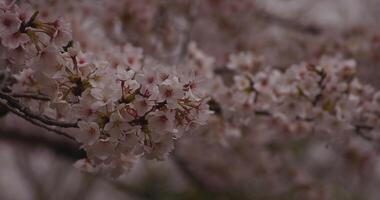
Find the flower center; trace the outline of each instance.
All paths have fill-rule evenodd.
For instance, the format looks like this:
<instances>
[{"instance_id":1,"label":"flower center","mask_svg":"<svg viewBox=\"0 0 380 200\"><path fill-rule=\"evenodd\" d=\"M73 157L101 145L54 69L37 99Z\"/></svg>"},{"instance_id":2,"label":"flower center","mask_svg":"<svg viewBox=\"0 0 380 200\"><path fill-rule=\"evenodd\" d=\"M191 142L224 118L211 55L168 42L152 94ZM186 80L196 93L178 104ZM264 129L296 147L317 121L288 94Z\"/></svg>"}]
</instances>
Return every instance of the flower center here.
<instances>
[{"instance_id":1,"label":"flower center","mask_svg":"<svg viewBox=\"0 0 380 200\"><path fill-rule=\"evenodd\" d=\"M173 90L167 89L169 90L166 90L164 94L166 98L167 97L171 97L173 94Z\"/></svg>"},{"instance_id":2,"label":"flower center","mask_svg":"<svg viewBox=\"0 0 380 200\"><path fill-rule=\"evenodd\" d=\"M11 27L12 23L13 22L9 19L5 18L4 20L3 18L2 24L6 27Z\"/></svg>"}]
</instances>

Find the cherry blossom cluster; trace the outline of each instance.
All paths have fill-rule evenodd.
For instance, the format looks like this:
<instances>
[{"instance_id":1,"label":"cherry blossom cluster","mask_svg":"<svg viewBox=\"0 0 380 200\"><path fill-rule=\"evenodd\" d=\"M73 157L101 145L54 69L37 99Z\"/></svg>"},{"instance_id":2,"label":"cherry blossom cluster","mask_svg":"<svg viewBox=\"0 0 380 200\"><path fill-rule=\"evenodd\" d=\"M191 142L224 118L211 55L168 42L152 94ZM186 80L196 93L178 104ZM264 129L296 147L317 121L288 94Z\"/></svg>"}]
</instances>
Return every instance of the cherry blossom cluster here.
<instances>
[{"instance_id":1,"label":"cherry blossom cluster","mask_svg":"<svg viewBox=\"0 0 380 200\"><path fill-rule=\"evenodd\" d=\"M231 55L224 68L211 67L216 72L211 75L215 81L210 83L207 90L211 91L210 109L215 112L204 129L198 132L201 136L182 141L180 147L183 154L189 157L188 161L197 160L191 165L198 170L205 183L220 190L240 191L255 195L260 194L265 195L269 192L274 195L297 191L296 195L306 195L304 199L329 199L336 194L328 188L345 186L349 192L371 190L372 195L377 192L368 188L380 182L380 159L378 155L379 135L379 92L371 86L361 83L357 77L357 63L353 60L336 57L323 57L317 61L305 62L290 66L284 70L268 66L264 58L247 51ZM205 61L207 57L198 49L193 49L201 60ZM238 185L243 182L248 188L231 188L232 185ZM208 153L207 158L201 155L206 149ZM263 186L272 189L260 191ZM188 152L197 145L196 151ZM258 191L251 190L257 187Z\"/></svg>"},{"instance_id":2,"label":"cherry blossom cluster","mask_svg":"<svg viewBox=\"0 0 380 200\"><path fill-rule=\"evenodd\" d=\"M149 59L144 60L141 49L128 44L123 47L115 47L106 49L96 54L89 52L82 52L79 43L73 42L70 25L62 19L47 21L40 19L38 10L33 13L27 5L20 5L2 3L0 9L1 67L2 71L8 71L14 78L13 82L2 89L2 94L10 96L6 105L11 106L17 103L25 104L29 109L15 108L22 113L27 111L38 113L45 121L38 119L43 122L55 120L58 122L46 124L70 129L70 135L80 142L87 153L88 158L76 164L90 171L101 171L109 173L113 176L118 176L131 167L132 162L139 157L150 159L163 159L173 147L173 140L180 137L187 130L205 122L210 113L207 102L207 96L199 92L194 79L177 74L174 68L162 66ZM44 96L48 101L39 101L35 95ZM74 131L77 127L81 131ZM29 117L34 115L29 113ZM18 97L23 99L14 99Z\"/></svg>"},{"instance_id":3,"label":"cherry blossom cluster","mask_svg":"<svg viewBox=\"0 0 380 200\"><path fill-rule=\"evenodd\" d=\"M303 63L292 66L283 71L264 66L262 57L255 56L250 53L240 53L230 56L230 62L226 65L233 75L233 85L228 87L221 81L213 86L218 89L213 98L222 108L224 117L233 119L234 123L243 124L249 124L259 115L266 115L277 119L283 122L289 130L296 132L303 130L328 132L334 134L347 131L370 131L379 126L379 104L378 100L380 93L370 86L361 84L356 77L356 62L352 60L346 60L335 57L323 57L316 63Z\"/></svg>"},{"instance_id":4,"label":"cherry blossom cluster","mask_svg":"<svg viewBox=\"0 0 380 200\"><path fill-rule=\"evenodd\" d=\"M227 185L224 189L236 185L249 185L253 182L259 186L268 185L278 194L294 188L309 188L310 193L317 196L321 183L333 187L337 174L364 181L372 173L380 177L380 160L376 154L379 149L379 129L380 93L370 86L361 83L357 77L357 63L353 60L345 59L346 55L355 54L358 46L348 44L340 49L319 46L320 40L307 40L302 43L305 48L287 49L296 45L281 38L278 30L254 34L271 42L255 43L250 33L257 30L256 26L239 27L241 22L252 23L250 12L239 12L252 9L252 1L202 1L198 18L192 26L195 31L181 27L192 23L181 21L187 18L171 10L159 1L79 1L39 1L30 1L36 12L29 5L0 2L0 104L30 122L51 131L75 139L87 153L87 158L79 161L74 165L91 172L101 172L116 177L126 171L139 159L164 159L174 146L174 141L188 131L193 131L192 137L180 141L176 149L186 148L181 142L192 141L187 145L186 158L195 166L207 163L201 170L203 182L211 181L212 186ZM282 62L284 57L297 57L299 50L305 58L308 50L318 55L303 63L288 66ZM177 2L170 5L173 9L187 10L186 3ZM320 170L326 175L318 180L313 170ZM226 56L224 52L230 52L237 49L248 50ZM140 48L125 42L131 40L144 48ZM222 179L216 179L212 174L220 172ZM170 68L163 60L177 64ZM340 56L334 56L343 50L350 51ZM360 42L365 48L372 49L371 45ZM206 124L205 128L194 129L202 124ZM357 169L360 173L352 173L352 168ZM314 52L313 48L327 49ZM333 166L337 168L329 170L323 169ZM286 54L278 55L285 48ZM333 148L324 148L332 143ZM326 53L331 56L319 56Z\"/></svg>"}]
</instances>

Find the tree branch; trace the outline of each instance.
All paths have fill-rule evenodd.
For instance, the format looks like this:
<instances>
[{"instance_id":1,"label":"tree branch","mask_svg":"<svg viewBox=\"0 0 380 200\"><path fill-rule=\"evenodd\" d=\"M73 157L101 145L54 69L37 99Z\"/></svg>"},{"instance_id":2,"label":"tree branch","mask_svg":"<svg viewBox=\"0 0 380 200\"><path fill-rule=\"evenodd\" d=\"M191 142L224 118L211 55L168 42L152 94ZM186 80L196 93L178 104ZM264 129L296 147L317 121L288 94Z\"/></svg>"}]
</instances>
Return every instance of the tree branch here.
<instances>
[{"instance_id":1,"label":"tree branch","mask_svg":"<svg viewBox=\"0 0 380 200\"><path fill-rule=\"evenodd\" d=\"M11 96L15 98L22 98L31 99L45 101L49 101L50 99L50 98L44 95L38 94L21 93L13 93Z\"/></svg>"},{"instance_id":2,"label":"tree branch","mask_svg":"<svg viewBox=\"0 0 380 200\"><path fill-rule=\"evenodd\" d=\"M0 92L0 98L6 101L7 102L2 102L3 105L7 107L14 108L9 110L13 112L17 115L16 110L23 115L21 116L18 114L20 117L33 119L33 121L36 120L50 126L55 126L65 128L78 128L78 124L77 122L73 123L57 121L57 120L51 118L44 115L37 114L33 112L28 108L20 104L18 100L7 94L3 92Z\"/></svg>"},{"instance_id":3,"label":"tree branch","mask_svg":"<svg viewBox=\"0 0 380 200\"><path fill-rule=\"evenodd\" d=\"M10 106L2 101L0 101L0 105L2 105L10 111L20 117L33 124L37 126L45 129L49 131L57 134L60 135L64 136L70 139L75 140L75 138L67 133L60 130L59 129L50 127L32 118L28 117L25 113L21 112L18 110Z\"/></svg>"}]
</instances>

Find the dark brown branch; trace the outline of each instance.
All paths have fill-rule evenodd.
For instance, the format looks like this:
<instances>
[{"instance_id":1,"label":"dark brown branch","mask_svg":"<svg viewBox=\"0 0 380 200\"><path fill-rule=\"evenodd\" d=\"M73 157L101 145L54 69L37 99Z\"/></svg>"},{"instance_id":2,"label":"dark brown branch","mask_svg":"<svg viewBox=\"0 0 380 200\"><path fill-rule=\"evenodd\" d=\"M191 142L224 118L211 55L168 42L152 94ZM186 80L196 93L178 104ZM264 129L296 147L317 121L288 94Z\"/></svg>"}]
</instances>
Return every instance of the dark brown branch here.
<instances>
[{"instance_id":1,"label":"dark brown branch","mask_svg":"<svg viewBox=\"0 0 380 200\"><path fill-rule=\"evenodd\" d=\"M38 94L29 94L27 93L23 94L15 93L11 95L12 97L17 98L22 98L31 99L43 101L49 101L50 99L50 98L44 95Z\"/></svg>"},{"instance_id":2,"label":"dark brown branch","mask_svg":"<svg viewBox=\"0 0 380 200\"><path fill-rule=\"evenodd\" d=\"M10 111L20 117L31 123L33 123L32 124L45 129L49 131L57 134L60 135L64 136L70 139L75 140L74 137L73 137L67 133L64 132L56 128L53 128L46 125L34 119L29 117L23 113L12 107L8 105L8 104L1 101L0 100L0 105L4 106L5 107Z\"/></svg>"},{"instance_id":3,"label":"dark brown branch","mask_svg":"<svg viewBox=\"0 0 380 200\"><path fill-rule=\"evenodd\" d=\"M6 104L8 108L9 107L14 108L10 111L14 112L14 110L17 110L24 115L23 117L31 118L32 119L43 123L49 126L55 126L65 128L78 128L78 124L77 122L73 123L57 121L57 120L51 118L44 115L37 114L33 112L28 108L20 104L18 100L11 96L3 92L0 92L0 98L6 100L6 103L3 104Z\"/></svg>"}]
</instances>

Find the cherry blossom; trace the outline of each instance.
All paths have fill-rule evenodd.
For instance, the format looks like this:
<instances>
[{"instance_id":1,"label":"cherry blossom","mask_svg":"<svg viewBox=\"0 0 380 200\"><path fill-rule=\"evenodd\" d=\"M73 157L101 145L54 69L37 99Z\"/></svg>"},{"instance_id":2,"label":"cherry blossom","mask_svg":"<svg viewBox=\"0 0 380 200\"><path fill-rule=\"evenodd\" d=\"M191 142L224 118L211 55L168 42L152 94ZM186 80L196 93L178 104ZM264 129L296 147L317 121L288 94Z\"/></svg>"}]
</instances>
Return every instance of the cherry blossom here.
<instances>
[{"instance_id":1,"label":"cherry blossom","mask_svg":"<svg viewBox=\"0 0 380 200\"><path fill-rule=\"evenodd\" d=\"M21 20L19 19L15 13L5 12L1 12L0 15L0 36L2 37L16 33L19 29L21 24Z\"/></svg>"},{"instance_id":2,"label":"cherry blossom","mask_svg":"<svg viewBox=\"0 0 380 200\"><path fill-rule=\"evenodd\" d=\"M79 127L81 131L81 133L77 135L77 140L83 143L91 145L93 144L99 139L100 135L100 130L98 124L93 122L88 122L90 123L80 121L78 124Z\"/></svg>"},{"instance_id":3,"label":"cherry blossom","mask_svg":"<svg viewBox=\"0 0 380 200\"><path fill-rule=\"evenodd\" d=\"M40 17L40 11L33 12L29 6L12 5L0 12L1 26L0 37L3 51L1 57L10 61L12 74L17 82L12 84L12 92L43 96L49 102L22 101L50 121L55 119L60 120L53 125L63 123L65 128L76 128L80 130L67 135L76 139L88 153L88 159L77 164L91 171L99 171L115 170L115 174L120 174L132 164L130 161L146 153L150 159L163 159L172 148L174 135L180 129L198 124L203 124L207 120L208 110L206 98L197 93L190 94L187 82L183 82L177 74L167 68L153 63L144 63L142 49L128 44L121 47L109 47L97 52L83 51L80 44L72 39L73 32L69 23L62 18L56 17ZM38 108L34 109L36 103Z\"/></svg>"},{"instance_id":4,"label":"cherry blossom","mask_svg":"<svg viewBox=\"0 0 380 200\"><path fill-rule=\"evenodd\" d=\"M190 140L188 156L189 166L205 162L212 163L206 167L212 171L198 170L217 186L230 183L235 185L265 184L277 194L305 187L310 193L319 191L317 186L325 184L329 188L337 178L334 173L347 175L354 179L366 173L378 172L379 128L380 94L377 89L364 83L356 76L361 63L349 58L357 55L351 51L345 54L324 52L324 56L313 48L325 48L320 46L321 40L309 40L295 53L298 61L281 62L292 55L288 47L295 44L278 44L276 35L261 31L262 36L275 45L262 45L239 33L251 27L240 27L226 35L210 24L234 25L233 21L253 20L252 12L240 12L250 8L252 2L202 1L201 20L193 20L194 31L188 30L182 31L190 22L182 11L162 16L156 1L100 1L95 4L89 0L79 2L70 0L46 5L46 1L30 1L33 6L14 2L10 4L0 3L0 58L1 80L0 103L15 114L40 127L75 140L86 153L87 157L76 162L75 166L88 172L105 174L115 178L130 170L138 160L165 160L174 148L180 152ZM173 2L173 8L187 8L183 2ZM208 178L220 171L222 179ZM206 31L219 42L208 41ZM307 52L319 56L300 57ZM341 51L348 51L349 46L343 46ZM246 17L231 17L235 13ZM3 72L9 78L2 80ZM322 171L324 176L315 176Z\"/></svg>"}]
</instances>

